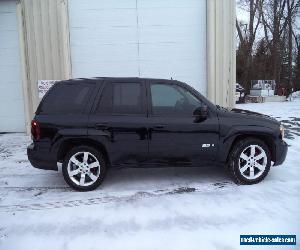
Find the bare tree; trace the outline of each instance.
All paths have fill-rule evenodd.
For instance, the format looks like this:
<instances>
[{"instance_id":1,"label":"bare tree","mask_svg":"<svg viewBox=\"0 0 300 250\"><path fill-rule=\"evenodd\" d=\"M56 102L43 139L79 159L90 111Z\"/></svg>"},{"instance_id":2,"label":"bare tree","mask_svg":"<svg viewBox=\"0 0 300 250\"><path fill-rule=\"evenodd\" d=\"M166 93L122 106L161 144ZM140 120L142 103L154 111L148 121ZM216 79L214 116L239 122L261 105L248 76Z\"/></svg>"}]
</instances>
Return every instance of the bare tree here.
<instances>
[{"instance_id":1,"label":"bare tree","mask_svg":"<svg viewBox=\"0 0 300 250\"><path fill-rule=\"evenodd\" d=\"M293 67L292 65L293 61L293 32L295 19L298 13L298 10L300 5L300 1L292 0L287 0L287 15L286 20L288 32L288 85L292 88ZM299 48L297 39L295 39L296 44L297 48Z\"/></svg>"},{"instance_id":2,"label":"bare tree","mask_svg":"<svg viewBox=\"0 0 300 250\"><path fill-rule=\"evenodd\" d=\"M244 86L248 87L250 83L249 80L249 72L251 71L252 61L253 48L256 38L257 31L260 24L261 15L259 12L259 6L260 0L240 0L238 3L240 7L245 8L249 14L249 22L246 24L240 21L236 20L236 26L239 39L240 43L240 50L242 54L241 56L243 59L243 66L244 68L243 73L240 79Z\"/></svg>"},{"instance_id":3,"label":"bare tree","mask_svg":"<svg viewBox=\"0 0 300 250\"><path fill-rule=\"evenodd\" d=\"M285 43L284 39L287 39L288 57L288 81L290 88L292 84L292 72L293 50L293 27L296 15L299 8L299 0L260 0L259 11L261 15L261 19L263 27L265 39L266 40L271 54L272 72L273 78L280 84L283 53L283 44Z\"/></svg>"},{"instance_id":4,"label":"bare tree","mask_svg":"<svg viewBox=\"0 0 300 250\"><path fill-rule=\"evenodd\" d=\"M271 79L275 79L278 84L291 89L299 77L300 68L299 67L299 60L300 31L299 26L297 30L297 17L300 22L300 15L299 11L300 5L300 0L237 0L239 8L248 14L246 22L236 20L236 26L239 43L237 54L237 79L242 83L244 87L249 88L251 80L260 77L267 77ZM259 70L255 67L259 64Z\"/></svg>"},{"instance_id":5,"label":"bare tree","mask_svg":"<svg viewBox=\"0 0 300 250\"><path fill-rule=\"evenodd\" d=\"M278 82L280 81L281 65L281 40L280 38L282 34L284 29L282 23L284 10L286 5L286 0L264 0L266 1L261 0L259 9L262 16L262 23L264 28L265 38L268 44L270 50L272 61L272 70L273 78Z\"/></svg>"},{"instance_id":6,"label":"bare tree","mask_svg":"<svg viewBox=\"0 0 300 250\"><path fill-rule=\"evenodd\" d=\"M294 31L293 33L294 39L295 39L296 49L296 55L294 71L294 84L295 90L300 90L300 34L296 35Z\"/></svg>"}]
</instances>

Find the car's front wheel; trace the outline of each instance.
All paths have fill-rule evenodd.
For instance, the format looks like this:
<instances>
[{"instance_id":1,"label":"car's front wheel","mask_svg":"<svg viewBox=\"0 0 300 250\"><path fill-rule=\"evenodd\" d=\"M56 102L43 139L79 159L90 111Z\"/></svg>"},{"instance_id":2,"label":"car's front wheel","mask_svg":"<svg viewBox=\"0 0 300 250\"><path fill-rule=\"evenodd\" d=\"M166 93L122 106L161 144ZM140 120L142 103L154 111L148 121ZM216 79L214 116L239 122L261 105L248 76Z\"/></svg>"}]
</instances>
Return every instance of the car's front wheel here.
<instances>
[{"instance_id":1,"label":"car's front wheel","mask_svg":"<svg viewBox=\"0 0 300 250\"><path fill-rule=\"evenodd\" d=\"M236 143L231 151L228 164L229 170L233 178L236 183L245 184L254 184L259 182L263 180L269 172L271 164L271 156L270 151L267 145L262 141L258 139L254 138L246 138Z\"/></svg>"},{"instance_id":2,"label":"car's front wheel","mask_svg":"<svg viewBox=\"0 0 300 250\"><path fill-rule=\"evenodd\" d=\"M72 149L66 156L64 160L62 169L64 178L67 183L73 188L79 191L90 191L96 189L102 182L105 176L106 170L106 163L103 158L100 152L91 147L87 146L80 146Z\"/></svg>"}]
</instances>

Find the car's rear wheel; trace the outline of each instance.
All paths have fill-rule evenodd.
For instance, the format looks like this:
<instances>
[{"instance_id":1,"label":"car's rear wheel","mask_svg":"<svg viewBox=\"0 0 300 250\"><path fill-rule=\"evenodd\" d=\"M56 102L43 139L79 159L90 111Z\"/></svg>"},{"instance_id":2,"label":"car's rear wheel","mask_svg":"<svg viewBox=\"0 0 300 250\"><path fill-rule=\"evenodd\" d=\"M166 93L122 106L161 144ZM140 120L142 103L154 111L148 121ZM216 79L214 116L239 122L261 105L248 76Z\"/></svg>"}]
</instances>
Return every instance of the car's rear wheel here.
<instances>
[{"instance_id":1,"label":"car's rear wheel","mask_svg":"<svg viewBox=\"0 0 300 250\"><path fill-rule=\"evenodd\" d=\"M258 139L254 138L246 138L236 143L233 148L230 154L228 164L229 170L233 178L236 183L245 184L254 184L259 182L263 180L269 172L271 164L271 156L270 151L267 145L262 141Z\"/></svg>"},{"instance_id":2,"label":"car's rear wheel","mask_svg":"<svg viewBox=\"0 0 300 250\"><path fill-rule=\"evenodd\" d=\"M80 191L90 191L96 189L102 182L105 176L106 172L106 163L103 158L100 152L93 148L88 146L80 146L72 149L66 156L63 163L63 175L66 182L73 188Z\"/></svg>"}]
</instances>

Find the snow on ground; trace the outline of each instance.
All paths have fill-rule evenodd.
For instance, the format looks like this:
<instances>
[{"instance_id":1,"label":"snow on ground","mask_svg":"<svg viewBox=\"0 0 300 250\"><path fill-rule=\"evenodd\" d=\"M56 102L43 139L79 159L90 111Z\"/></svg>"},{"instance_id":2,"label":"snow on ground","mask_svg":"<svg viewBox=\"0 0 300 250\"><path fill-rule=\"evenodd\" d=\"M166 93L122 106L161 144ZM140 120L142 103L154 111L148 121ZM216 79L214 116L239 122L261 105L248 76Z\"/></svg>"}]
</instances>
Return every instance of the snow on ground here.
<instances>
[{"instance_id":1,"label":"snow on ground","mask_svg":"<svg viewBox=\"0 0 300 250\"><path fill-rule=\"evenodd\" d=\"M293 92L292 95L293 98L300 98L300 91L295 91L297 92Z\"/></svg>"},{"instance_id":2,"label":"snow on ground","mask_svg":"<svg viewBox=\"0 0 300 250\"><path fill-rule=\"evenodd\" d=\"M260 184L249 186L238 186L232 183L223 169L213 167L201 168L127 169L110 171L103 185L93 192L83 193L72 191L64 182L61 173L34 169L27 160L26 147L30 142L30 138L23 134L0 134L0 249L10 250L29 249L68 249L72 250L81 249L171 249L190 250L194 249L217 250L250 249L254 247L239 246L239 234L296 234L300 237L300 163L300 101L293 102L254 104L242 104L237 107L271 115L282 121L287 130L287 141L290 146L286 162L281 166L272 168L267 178ZM297 247L259 247L259 249L299 249L299 238Z\"/></svg>"}]
</instances>

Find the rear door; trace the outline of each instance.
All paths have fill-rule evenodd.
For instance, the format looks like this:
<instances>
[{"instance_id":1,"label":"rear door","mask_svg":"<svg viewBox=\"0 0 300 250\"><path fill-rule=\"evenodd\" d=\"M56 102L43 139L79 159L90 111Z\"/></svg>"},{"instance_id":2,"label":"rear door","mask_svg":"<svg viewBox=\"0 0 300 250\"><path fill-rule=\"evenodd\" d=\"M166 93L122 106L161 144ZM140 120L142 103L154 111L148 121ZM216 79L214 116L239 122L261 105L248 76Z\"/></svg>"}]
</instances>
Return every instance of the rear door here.
<instances>
[{"instance_id":1,"label":"rear door","mask_svg":"<svg viewBox=\"0 0 300 250\"><path fill-rule=\"evenodd\" d=\"M184 86L174 82L151 81L148 85L148 89L149 95L148 100L150 104L149 123L149 158L156 162L169 163L183 163L200 165L215 160L218 145L219 135L219 126L217 114L210 110L207 119L200 122L196 122L192 112L198 107L204 106L205 103Z\"/></svg>"},{"instance_id":2,"label":"rear door","mask_svg":"<svg viewBox=\"0 0 300 250\"><path fill-rule=\"evenodd\" d=\"M89 118L88 134L91 138L96 140L102 144L108 152L112 165L127 164L129 165L143 162L146 160L148 153L148 138L147 123L146 96L145 86L143 80L137 79L133 79L131 80L109 80L105 81L105 85L94 106L92 113Z\"/></svg>"}]
</instances>

